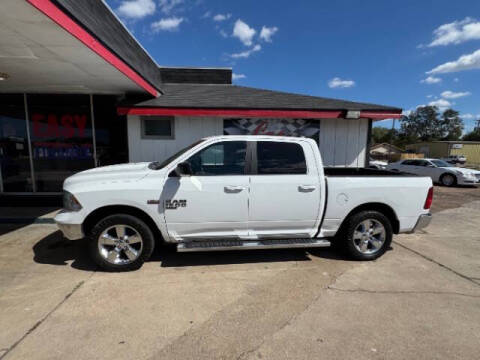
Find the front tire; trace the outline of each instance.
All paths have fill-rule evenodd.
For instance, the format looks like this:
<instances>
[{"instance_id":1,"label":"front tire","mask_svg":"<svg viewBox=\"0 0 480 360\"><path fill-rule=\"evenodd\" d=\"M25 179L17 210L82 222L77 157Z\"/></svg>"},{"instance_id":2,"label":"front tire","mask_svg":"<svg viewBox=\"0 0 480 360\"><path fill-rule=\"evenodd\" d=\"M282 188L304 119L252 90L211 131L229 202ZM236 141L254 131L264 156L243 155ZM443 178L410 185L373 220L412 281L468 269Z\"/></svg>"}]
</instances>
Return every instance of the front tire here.
<instances>
[{"instance_id":1,"label":"front tire","mask_svg":"<svg viewBox=\"0 0 480 360\"><path fill-rule=\"evenodd\" d=\"M154 248L154 238L151 230L143 221L133 216L125 214L116 214L105 218L98 222L89 233L89 240L90 252L93 259L98 266L107 271L119 272L137 270L150 258Z\"/></svg>"},{"instance_id":2,"label":"front tire","mask_svg":"<svg viewBox=\"0 0 480 360\"><path fill-rule=\"evenodd\" d=\"M456 185L457 181L456 177L452 174L446 173L448 174L443 174L440 179L441 184L444 186L451 187L455 185Z\"/></svg>"},{"instance_id":3,"label":"front tire","mask_svg":"<svg viewBox=\"0 0 480 360\"><path fill-rule=\"evenodd\" d=\"M350 216L346 221L341 232L339 241L343 243L343 247L349 257L355 260L362 260L364 261L373 260L383 255L390 246L392 240L393 232L392 226L390 221L386 216L379 212L375 211L362 211Z\"/></svg>"}]
</instances>

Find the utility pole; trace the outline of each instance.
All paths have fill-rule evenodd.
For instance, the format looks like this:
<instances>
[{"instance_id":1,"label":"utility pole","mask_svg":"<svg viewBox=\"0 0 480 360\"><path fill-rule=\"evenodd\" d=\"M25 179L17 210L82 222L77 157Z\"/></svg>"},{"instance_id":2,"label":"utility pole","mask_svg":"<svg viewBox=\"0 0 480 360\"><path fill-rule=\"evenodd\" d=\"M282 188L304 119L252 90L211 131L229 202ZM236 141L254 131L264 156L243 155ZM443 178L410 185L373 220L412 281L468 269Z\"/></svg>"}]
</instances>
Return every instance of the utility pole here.
<instances>
[{"instance_id":1,"label":"utility pole","mask_svg":"<svg viewBox=\"0 0 480 360\"><path fill-rule=\"evenodd\" d=\"M478 119L477 121L476 119L476 124L474 130L475 131L480 131L480 119Z\"/></svg>"},{"instance_id":2,"label":"utility pole","mask_svg":"<svg viewBox=\"0 0 480 360\"><path fill-rule=\"evenodd\" d=\"M392 127L390 137L389 149L387 162L390 163L391 157L392 144L394 135L395 123L396 118L393 118L392 125Z\"/></svg>"}]
</instances>

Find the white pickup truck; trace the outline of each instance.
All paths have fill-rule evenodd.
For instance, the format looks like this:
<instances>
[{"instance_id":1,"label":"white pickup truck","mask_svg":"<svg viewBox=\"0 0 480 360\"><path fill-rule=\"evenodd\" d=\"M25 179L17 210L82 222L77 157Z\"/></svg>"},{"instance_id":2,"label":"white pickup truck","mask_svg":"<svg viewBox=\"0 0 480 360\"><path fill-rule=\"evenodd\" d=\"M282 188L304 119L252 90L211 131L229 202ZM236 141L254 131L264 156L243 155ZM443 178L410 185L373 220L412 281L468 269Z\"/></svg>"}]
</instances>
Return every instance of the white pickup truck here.
<instances>
[{"instance_id":1,"label":"white pickup truck","mask_svg":"<svg viewBox=\"0 0 480 360\"><path fill-rule=\"evenodd\" d=\"M151 255L157 240L175 244L179 252L217 250L328 247L334 242L345 250L353 259L370 260L379 257L389 248L393 234L411 232L427 226L431 218L429 211L433 196L432 179L371 169L339 168L324 168L318 146L315 141L305 138L262 136L218 136L202 139L162 162L125 164L97 168L77 173L64 181L64 209L54 218L66 238L73 240L88 237L93 259L101 268L112 271L137 270Z\"/></svg>"}]
</instances>

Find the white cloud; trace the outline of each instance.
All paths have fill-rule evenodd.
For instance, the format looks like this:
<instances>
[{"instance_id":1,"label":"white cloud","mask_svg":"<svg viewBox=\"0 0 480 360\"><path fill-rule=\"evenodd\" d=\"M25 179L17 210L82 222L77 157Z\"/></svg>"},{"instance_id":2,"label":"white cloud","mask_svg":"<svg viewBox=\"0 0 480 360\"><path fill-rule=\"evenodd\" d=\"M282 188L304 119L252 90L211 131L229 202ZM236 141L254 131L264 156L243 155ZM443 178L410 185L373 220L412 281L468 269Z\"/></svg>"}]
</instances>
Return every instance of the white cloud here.
<instances>
[{"instance_id":1,"label":"white cloud","mask_svg":"<svg viewBox=\"0 0 480 360\"><path fill-rule=\"evenodd\" d=\"M261 50L261 45L256 44L255 46L248 50L238 53L231 54L230 57L235 58L233 59L243 58L247 58L252 54Z\"/></svg>"},{"instance_id":2,"label":"white cloud","mask_svg":"<svg viewBox=\"0 0 480 360\"><path fill-rule=\"evenodd\" d=\"M256 29L252 28L247 24L240 19L238 19L235 23L233 31L233 36L238 38L243 44L247 46L251 46L252 44L252 40L255 34L256 34Z\"/></svg>"},{"instance_id":3,"label":"white cloud","mask_svg":"<svg viewBox=\"0 0 480 360\"><path fill-rule=\"evenodd\" d=\"M438 66L427 73L428 74L448 73L461 71L475 69L480 69L480 49L471 54L463 55L455 61L448 62Z\"/></svg>"},{"instance_id":4,"label":"white cloud","mask_svg":"<svg viewBox=\"0 0 480 360\"><path fill-rule=\"evenodd\" d=\"M475 117L476 116L470 113L465 113L467 114L461 114L460 117L465 120L469 120L477 118Z\"/></svg>"},{"instance_id":5,"label":"white cloud","mask_svg":"<svg viewBox=\"0 0 480 360\"><path fill-rule=\"evenodd\" d=\"M441 25L433 32L434 36L433 41L428 45L429 47L450 45L451 44L459 44L467 41L472 40L480 39L480 22L468 17L463 20Z\"/></svg>"},{"instance_id":6,"label":"white cloud","mask_svg":"<svg viewBox=\"0 0 480 360\"><path fill-rule=\"evenodd\" d=\"M242 74L238 74L234 73L232 75L232 79L233 81L242 79L246 78L246 75Z\"/></svg>"},{"instance_id":7,"label":"white cloud","mask_svg":"<svg viewBox=\"0 0 480 360\"><path fill-rule=\"evenodd\" d=\"M139 19L149 15L151 15L155 12L156 8L155 2L152 0L129 0L127 1L123 1L117 9L118 14L123 17L135 19Z\"/></svg>"},{"instance_id":8,"label":"white cloud","mask_svg":"<svg viewBox=\"0 0 480 360\"><path fill-rule=\"evenodd\" d=\"M420 81L421 83L432 84L440 83L442 80L441 78L430 76L427 77L427 78Z\"/></svg>"},{"instance_id":9,"label":"white cloud","mask_svg":"<svg viewBox=\"0 0 480 360\"><path fill-rule=\"evenodd\" d=\"M184 0L159 0L159 6L162 12L166 14L168 14L178 6L184 2Z\"/></svg>"},{"instance_id":10,"label":"white cloud","mask_svg":"<svg viewBox=\"0 0 480 360\"><path fill-rule=\"evenodd\" d=\"M278 27L270 27L263 26L260 33L260 38L265 41L267 42L271 42L272 40L272 36L278 31Z\"/></svg>"},{"instance_id":11,"label":"white cloud","mask_svg":"<svg viewBox=\"0 0 480 360\"><path fill-rule=\"evenodd\" d=\"M217 22L221 22L226 20L230 18L231 16L230 12L229 14L218 14L213 17L213 20Z\"/></svg>"},{"instance_id":12,"label":"white cloud","mask_svg":"<svg viewBox=\"0 0 480 360\"><path fill-rule=\"evenodd\" d=\"M344 80L338 77L335 77L328 82L328 86L331 88L349 88L355 86L355 81L351 80Z\"/></svg>"},{"instance_id":13,"label":"white cloud","mask_svg":"<svg viewBox=\"0 0 480 360\"><path fill-rule=\"evenodd\" d=\"M172 17L170 18L163 18L158 21L151 24L151 28L154 32L165 31L176 31L178 30L180 25L184 20L184 18Z\"/></svg>"},{"instance_id":14,"label":"white cloud","mask_svg":"<svg viewBox=\"0 0 480 360\"><path fill-rule=\"evenodd\" d=\"M436 106L441 111L443 111L452 106L452 103L447 100L443 99L439 99L434 101L429 102L428 106Z\"/></svg>"},{"instance_id":15,"label":"white cloud","mask_svg":"<svg viewBox=\"0 0 480 360\"><path fill-rule=\"evenodd\" d=\"M430 95L432 94L425 96L428 98L433 98L434 96L435 95Z\"/></svg>"},{"instance_id":16,"label":"white cloud","mask_svg":"<svg viewBox=\"0 0 480 360\"><path fill-rule=\"evenodd\" d=\"M459 92L445 91L441 93L441 95L442 97L448 99L454 99L463 97L471 95L471 93L467 91L468 92Z\"/></svg>"},{"instance_id":17,"label":"white cloud","mask_svg":"<svg viewBox=\"0 0 480 360\"><path fill-rule=\"evenodd\" d=\"M207 18L211 17L211 11L207 11L207 13L206 11L202 17L203 18Z\"/></svg>"},{"instance_id":18,"label":"white cloud","mask_svg":"<svg viewBox=\"0 0 480 360\"><path fill-rule=\"evenodd\" d=\"M222 29L220 29L219 32L222 37L227 38L228 36L228 34Z\"/></svg>"}]
</instances>

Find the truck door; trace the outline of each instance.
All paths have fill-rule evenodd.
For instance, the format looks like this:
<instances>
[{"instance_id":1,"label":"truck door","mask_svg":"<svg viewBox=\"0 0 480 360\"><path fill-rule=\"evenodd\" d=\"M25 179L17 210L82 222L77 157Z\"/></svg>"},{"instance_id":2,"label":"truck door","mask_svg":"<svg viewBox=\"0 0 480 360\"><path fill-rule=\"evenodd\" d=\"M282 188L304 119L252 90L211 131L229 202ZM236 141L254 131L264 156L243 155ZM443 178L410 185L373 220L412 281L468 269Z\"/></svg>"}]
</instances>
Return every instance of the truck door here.
<instances>
[{"instance_id":1,"label":"truck door","mask_svg":"<svg viewBox=\"0 0 480 360\"><path fill-rule=\"evenodd\" d=\"M246 155L247 143L243 141L222 141L210 145L200 150L189 158L187 160L192 170L192 175L183 177L170 176L166 182L161 196L168 233L174 239L179 240L186 239L241 238L247 236L249 177L246 173Z\"/></svg>"},{"instance_id":2,"label":"truck door","mask_svg":"<svg viewBox=\"0 0 480 360\"><path fill-rule=\"evenodd\" d=\"M308 238L313 236L317 230L321 199L319 176L311 146L308 142L268 141L258 140L253 152L252 170L253 174L250 178L250 198L248 224L251 237L266 238L286 237L297 238Z\"/></svg>"}]
</instances>

